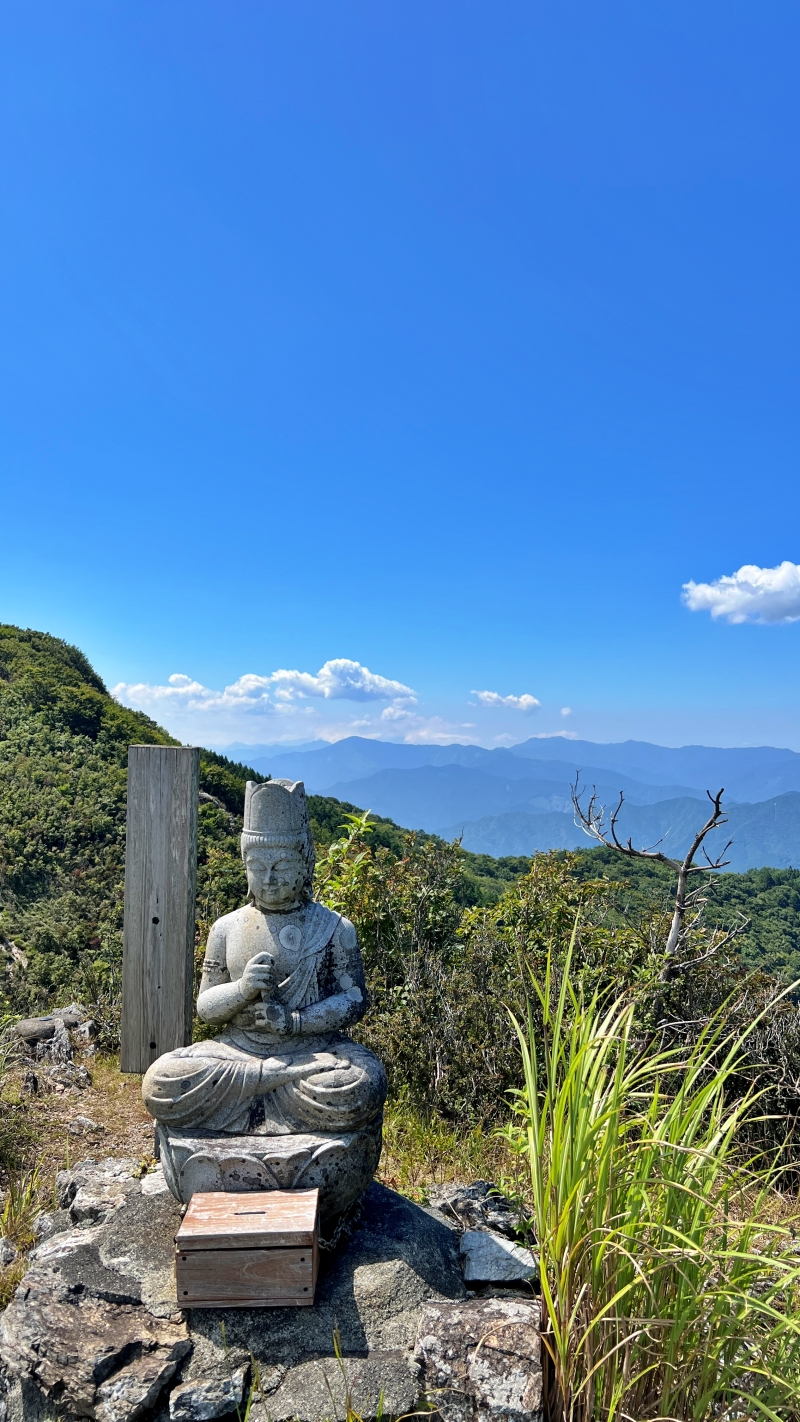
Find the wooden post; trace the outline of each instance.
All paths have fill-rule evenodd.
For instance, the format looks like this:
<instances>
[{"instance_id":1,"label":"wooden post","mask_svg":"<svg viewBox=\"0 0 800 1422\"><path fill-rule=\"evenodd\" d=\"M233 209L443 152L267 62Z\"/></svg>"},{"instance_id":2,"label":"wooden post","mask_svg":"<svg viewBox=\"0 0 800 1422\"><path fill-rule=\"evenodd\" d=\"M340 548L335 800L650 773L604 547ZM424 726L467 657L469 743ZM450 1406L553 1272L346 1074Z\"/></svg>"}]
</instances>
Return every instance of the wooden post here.
<instances>
[{"instance_id":1,"label":"wooden post","mask_svg":"<svg viewBox=\"0 0 800 1422\"><path fill-rule=\"evenodd\" d=\"M134 745L129 746L121 1035L121 1071L142 1074L159 1055L191 1042L197 850L197 812L199 788L199 748Z\"/></svg>"}]
</instances>

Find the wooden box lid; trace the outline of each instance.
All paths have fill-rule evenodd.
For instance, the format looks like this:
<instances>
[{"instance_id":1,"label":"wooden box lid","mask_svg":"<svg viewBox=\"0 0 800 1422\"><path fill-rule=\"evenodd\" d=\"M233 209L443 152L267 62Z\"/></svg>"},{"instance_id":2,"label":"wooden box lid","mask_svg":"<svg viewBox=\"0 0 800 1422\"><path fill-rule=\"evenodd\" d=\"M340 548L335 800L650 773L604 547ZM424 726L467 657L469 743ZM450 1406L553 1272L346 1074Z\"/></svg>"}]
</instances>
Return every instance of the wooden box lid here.
<instances>
[{"instance_id":1,"label":"wooden box lid","mask_svg":"<svg viewBox=\"0 0 800 1422\"><path fill-rule=\"evenodd\" d=\"M319 1191L315 1189L292 1191L217 1192L197 1193L193 1195L175 1238L179 1251L247 1248L310 1247L314 1244L317 1224Z\"/></svg>"}]
</instances>

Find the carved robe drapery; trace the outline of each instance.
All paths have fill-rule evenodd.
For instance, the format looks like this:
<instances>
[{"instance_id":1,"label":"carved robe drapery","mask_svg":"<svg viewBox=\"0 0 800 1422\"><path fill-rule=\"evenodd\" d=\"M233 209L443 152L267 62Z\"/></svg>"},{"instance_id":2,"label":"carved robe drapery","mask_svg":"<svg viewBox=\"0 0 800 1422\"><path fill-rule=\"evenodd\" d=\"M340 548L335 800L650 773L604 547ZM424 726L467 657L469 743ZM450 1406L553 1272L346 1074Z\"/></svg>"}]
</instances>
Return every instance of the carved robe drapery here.
<instances>
[{"instance_id":1,"label":"carved robe drapery","mask_svg":"<svg viewBox=\"0 0 800 1422\"><path fill-rule=\"evenodd\" d=\"M253 951L270 951L276 962L276 984L272 998L284 1008L295 1029L290 1035L259 1026L259 1003L243 1005L217 1040L197 1043L164 1055L149 1068L141 1092L149 1113L170 1129L181 1131L218 1131L234 1134L279 1135L308 1132L353 1132L378 1119L386 1093L386 1076L380 1061L365 1048L340 1034L363 1015L365 1003L364 975L354 927L348 920L316 903L310 903L295 915L267 915L249 906L216 922L207 947L201 992L232 981L231 966L239 970ZM287 1065L299 1068L288 1082L272 1086L271 1080Z\"/></svg>"}]
</instances>

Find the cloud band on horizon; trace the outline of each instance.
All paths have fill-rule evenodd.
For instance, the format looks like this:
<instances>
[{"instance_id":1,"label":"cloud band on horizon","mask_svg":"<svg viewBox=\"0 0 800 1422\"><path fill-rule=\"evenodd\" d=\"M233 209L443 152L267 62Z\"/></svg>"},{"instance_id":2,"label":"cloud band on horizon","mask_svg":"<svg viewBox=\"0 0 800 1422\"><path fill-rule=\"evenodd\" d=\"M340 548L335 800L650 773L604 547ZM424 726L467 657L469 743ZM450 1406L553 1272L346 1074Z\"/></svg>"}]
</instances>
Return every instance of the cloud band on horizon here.
<instances>
[{"instance_id":1,"label":"cloud band on horizon","mask_svg":"<svg viewBox=\"0 0 800 1422\"><path fill-rule=\"evenodd\" d=\"M316 674L295 670L279 669L267 676L247 672L221 691L210 688L184 674L172 674L165 685L120 683L112 689L112 695L119 701L145 709L153 709L172 703L192 712L224 710L253 714L272 714L310 698L357 701L386 701L399 708L417 703L416 693L403 683L373 673L358 662L341 658L327 661Z\"/></svg>"}]
</instances>

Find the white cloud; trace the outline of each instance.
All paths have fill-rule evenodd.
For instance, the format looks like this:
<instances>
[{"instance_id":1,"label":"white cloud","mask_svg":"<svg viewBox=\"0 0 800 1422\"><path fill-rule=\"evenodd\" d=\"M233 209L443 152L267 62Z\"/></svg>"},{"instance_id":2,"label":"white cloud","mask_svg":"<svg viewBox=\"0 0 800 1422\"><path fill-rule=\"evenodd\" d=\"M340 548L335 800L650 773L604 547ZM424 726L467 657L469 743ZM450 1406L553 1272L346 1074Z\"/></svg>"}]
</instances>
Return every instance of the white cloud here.
<instances>
[{"instance_id":1,"label":"white cloud","mask_svg":"<svg viewBox=\"0 0 800 1422\"><path fill-rule=\"evenodd\" d=\"M527 693L517 696L513 695L503 696L497 692L485 690L481 691L474 690L470 693L477 697L478 701L484 705L496 708L511 708L525 712L529 712L539 707L540 703L537 698Z\"/></svg>"},{"instance_id":2,"label":"white cloud","mask_svg":"<svg viewBox=\"0 0 800 1422\"><path fill-rule=\"evenodd\" d=\"M277 698L288 700L310 696L327 699L368 700L401 700L413 702L417 699L412 689L402 683L373 673L359 663L346 659L334 659L325 663L316 676L298 671L278 670L269 678Z\"/></svg>"},{"instance_id":3,"label":"white cloud","mask_svg":"<svg viewBox=\"0 0 800 1422\"><path fill-rule=\"evenodd\" d=\"M437 715L426 717L396 705L385 707L381 714L378 734L385 734L388 727L389 734L401 733L404 741L408 743L426 743L445 744L465 738L471 743L474 739L475 723L452 722Z\"/></svg>"},{"instance_id":4,"label":"white cloud","mask_svg":"<svg viewBox=\"0 0 800 1422\"><path fill-rule=\"evenodd\" d=\"M172 674L165 685L119 683L111 693L125 704L156 713L169 707L176 711L191 712L201 711L275 715L288 710L288 703L293 703L296 710L309 710L295 705L308 698L391 701L397 705L414 704L416 699L413 691L403 683L374 674L357 662L344 659L327 661L317 674L281 669L267 676L247 672L221 691L206 687L184 674Z\"/></svg>"},{"instance_id":5,"label":"white cloud","mask_svg":"<svg viewBox=\"0 0 800 1422\"><path fill-rule=\"evenodd\" d=\"M566 706L561 708L560 713L561 717L569 717L572 713L572 707Z\"/></svg>"},{"instance_id":6,"label":"white cloud","mask_svg":"<svg viewBox=\"0 0 800 1422\"><path fill-rule=\"evenodd\" d=\"M725 575L710 583L697 583L690 581L683 586L682 599L690 611L708 611L714 619L724 618L731 624L750 622L766 624L790 623L800 619L800 565L785 560L775 568L762 568L756 565L744 565L732 575Z\"/></svg>"}]
</instances>

